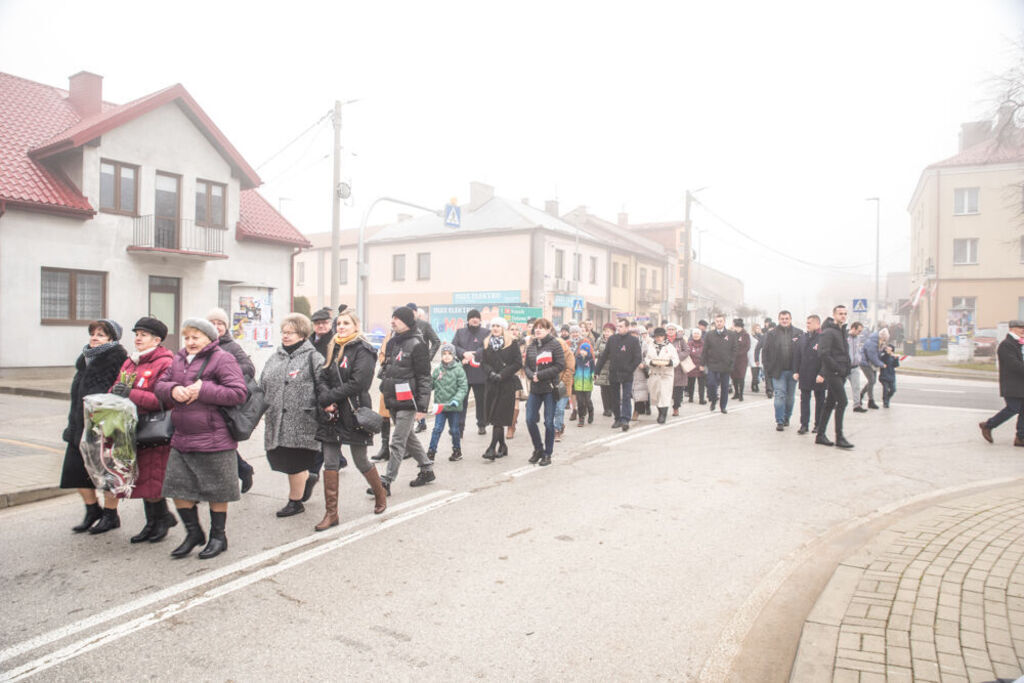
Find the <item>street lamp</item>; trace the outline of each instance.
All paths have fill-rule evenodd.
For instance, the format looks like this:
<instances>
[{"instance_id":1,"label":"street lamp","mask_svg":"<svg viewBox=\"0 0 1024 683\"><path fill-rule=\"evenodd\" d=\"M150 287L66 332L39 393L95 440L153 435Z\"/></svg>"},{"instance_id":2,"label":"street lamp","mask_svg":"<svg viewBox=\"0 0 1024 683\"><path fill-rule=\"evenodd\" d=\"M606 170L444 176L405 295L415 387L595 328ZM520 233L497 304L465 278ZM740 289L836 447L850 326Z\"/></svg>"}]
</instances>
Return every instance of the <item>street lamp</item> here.
<instances>
[{"instance_id":1,"label":"street lamp","mask_svg":"<svg viewBox=\"0 0 1024 683\"><path fill-rule=\"evenodd\" d=\"M691 278L692 272L691 268L692 254L692 228L690 215L692 202L695 201L694 195L708 188L705 186L692 191L686 189L685 196L685 213L684 217L685 233L686 237L685 242L684 265L683 302L683 313L682 320L683 324L687 324L686 318L688 314L687 310L691 285Z\"/></svg>"},{"instance_id":2,"label":"street lamp","mask_svg":"<svg viewBox=\"0 0 1024 683\"><path fill-rule=\"evenodd\" d=\"M872 201L876 203L876 241L875 286L874 311L874 326L877 331L880 321L880 197L869 197L864 201Z\"/></svg>"},{"instance_id":3,"label":"street lamp","mask_svg":"<svg viewBox=\"0 0 1024 683\"><path fill-rule=\"evenodd\" d=\"M356 304L357 314L366 326L369 323L365 315L366 310L365 301L366 287L364 281L368 274L364 256L364 237L366 225L371 212L380 202L388 202L422 210L438 216L442 215L441 210L385 196L381 196L374 200L365 211L359 227L356 260Z\"/></svg>"},{"instance_id":4,"label":"street lamp","mask_svg":"<svg viewBox=\"0 0 1024 683\"><path fill-rule=\"evenodd\" d=\"M358 102L357 98L343 102L339 100L335 101L332 119L334 131L332 205L331 277L330 300L332 309L336 309L339 303L340 271L340 242L341 202L351 196L351 189L348 184L341 181L341 150L342 106Z\"/></svg>"}]
</instances>

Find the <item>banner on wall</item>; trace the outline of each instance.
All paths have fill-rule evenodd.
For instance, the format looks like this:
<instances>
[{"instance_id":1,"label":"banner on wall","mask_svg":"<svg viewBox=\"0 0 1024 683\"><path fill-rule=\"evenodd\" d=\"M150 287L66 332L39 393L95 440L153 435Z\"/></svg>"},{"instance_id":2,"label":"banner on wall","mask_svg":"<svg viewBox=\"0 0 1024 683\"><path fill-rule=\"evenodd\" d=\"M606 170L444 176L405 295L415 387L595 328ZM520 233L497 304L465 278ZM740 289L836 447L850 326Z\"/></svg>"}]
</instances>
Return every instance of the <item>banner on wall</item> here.
<instances>
[{"instance_id":1,"label":"banner on wall","mask_svg":"<svg viewBox=\"0 0 1024 683\"><path fill-rule=\"evenodd\" d=\"M503 317L511 324L524 324L531 318L542 317L542 309L538 307L512 306L490 306L483 304L467 305L434 305L430 307L430 324L443 342L451 342L456 331L466 326L466 316L470 310L477 309L481 314L482 324L485 328L492 317Z\"/></svg>"}]
</instances>

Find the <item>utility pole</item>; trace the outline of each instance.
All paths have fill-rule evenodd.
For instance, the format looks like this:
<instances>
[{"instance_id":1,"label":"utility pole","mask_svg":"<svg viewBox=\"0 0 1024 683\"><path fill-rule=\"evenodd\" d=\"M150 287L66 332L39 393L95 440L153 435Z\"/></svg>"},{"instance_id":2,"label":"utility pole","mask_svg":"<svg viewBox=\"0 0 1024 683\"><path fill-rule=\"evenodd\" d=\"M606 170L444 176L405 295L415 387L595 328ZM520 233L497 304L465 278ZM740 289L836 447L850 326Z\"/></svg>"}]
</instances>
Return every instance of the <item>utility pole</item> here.
<instances>
[{"instance_id":1,"label":"utility pole","mask_svg":"<svg viewBox=\"0 0 1024 683\"><path fill-rule=\"evenodd\" d=\"M341 100L336 100L332 117L334 132L334 152L332 199L332 230L331 253L331 280L329 301L332 309L336 311L340 301L340 248L341 198L341 140L342 118L342 104Z\"/></svg>"},{"instance_id":2,"label":"utility pole","mask_svg":"<svg viewBox=\"0 0 1024 683\"><path fill-rule=\"evenodd\" d=\"M876 247L875 280L874 317L874 326L877 331L880 323L880 311L881 307L880 296L880 197L871 197L866 200L876 202Z\"/></svg>"},{"instance_id":3,"label":"utility pole","mask_svg":"<svg viewBox=\"0 0 1024 683\"><path fill-rule=\"evenodd\" d=\"M683 284L682 317L680 324L689 327L693 327L688 320L688 304L691 285L692 226L690 217L691 213L692 193L686 189L685 198L685 207L684 224L685 238L684 242L685 252L683 256L684 273Z\"/></svg>"}]
</instances>

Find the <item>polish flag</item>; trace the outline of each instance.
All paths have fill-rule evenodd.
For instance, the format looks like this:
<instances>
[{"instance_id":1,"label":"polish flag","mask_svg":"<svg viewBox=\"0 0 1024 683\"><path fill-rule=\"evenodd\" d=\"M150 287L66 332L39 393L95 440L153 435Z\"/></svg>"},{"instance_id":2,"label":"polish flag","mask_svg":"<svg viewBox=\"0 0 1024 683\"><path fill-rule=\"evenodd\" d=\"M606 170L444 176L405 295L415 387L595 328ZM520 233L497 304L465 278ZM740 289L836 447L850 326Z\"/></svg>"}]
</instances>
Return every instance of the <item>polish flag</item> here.
<instances>
[{"instance_id":1,"label":"polish flag","mask_svg":"<svg viewBox=\"0 0 1024 683\"><path fill-rule=\"evenodd\" d=\"M470 358L469 363L469 365L474 368L478 368L480 367L480 363L481 362L476 359L476 355L475 354Z\"/></svg>"},{"instance_id":2,"label":"polish flag","mask_svg":"<svg viewBox=\"0 0 1024 683\"><path fill-rule=\"evenodd\" d=\"M545 351L538 354L536 358L536 362L537 366L549 364L553 361L553 356L551 351Z\"/></svg>"},{"instance_id":3,"label":"polish flag","mask_svg":"<svg viewBox=\"0 0 1024 683\"><path fill-rule=\"evenodd\" d=\"M396 399L399 401L413 401L413 396L410 385L407 381L402 383L396 384L395 388L396 394Z\"/></svg>"},{"instance_id":4,"label":"polish flag","mask_svg":"<svg viewBox=\"0 0 1024 683\"><path fill-rule=\"evenodd\" d=\"M437 415L443 412L444 406L443 404L435 403L432 407L430 413L434 415Z\"/></svg>"}]
</instances>

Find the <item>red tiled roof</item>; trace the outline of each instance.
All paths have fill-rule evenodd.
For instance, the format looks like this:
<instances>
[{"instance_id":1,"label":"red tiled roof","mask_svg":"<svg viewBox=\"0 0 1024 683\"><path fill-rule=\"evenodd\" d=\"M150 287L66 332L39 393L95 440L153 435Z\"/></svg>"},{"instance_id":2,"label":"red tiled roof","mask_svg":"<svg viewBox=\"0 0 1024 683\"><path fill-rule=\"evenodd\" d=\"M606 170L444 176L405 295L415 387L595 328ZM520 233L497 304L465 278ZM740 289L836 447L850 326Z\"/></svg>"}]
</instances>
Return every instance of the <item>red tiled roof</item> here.
<instances>
[{"instance_id":1,"label":"red tiled roof","mask_svg":"<svg viewBox=\"0 0 1024 683\"><path fill-rule=\"evenodd\" d=\"M1009 133L1002 138L994 137L978 143L947 159L932 164L927 168L936 168L966 166L973 166L1020 162L1024 161L1024 131L1017 130Z\"/></svg>"},{"instance_id":2,"label":"red tiled roof","mask_svg":"<svg viewBox=\"0 0 1024 683\"><path fill-rule=\"evenodd\" d=\"M75 124L81 119L67 101L67 91L23 79L0 72L0 201L15 205L20 204L80 215L91 216L96 212L79 190L56 167L30 158L27 151Z\"/></svg>"},{"instance_id":3,"label":"red tiled roof","mask_svg":"<svg viewBox=\"0 0 1024 683\"><path fill-rule=\"evenodd\" d=\"M240 192L240 214L236 229L236 239L289 244L302 247L312 246L308 239L274 208L254 188Z\"/></svg>"}]
</instances>

